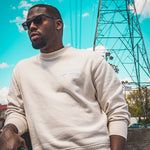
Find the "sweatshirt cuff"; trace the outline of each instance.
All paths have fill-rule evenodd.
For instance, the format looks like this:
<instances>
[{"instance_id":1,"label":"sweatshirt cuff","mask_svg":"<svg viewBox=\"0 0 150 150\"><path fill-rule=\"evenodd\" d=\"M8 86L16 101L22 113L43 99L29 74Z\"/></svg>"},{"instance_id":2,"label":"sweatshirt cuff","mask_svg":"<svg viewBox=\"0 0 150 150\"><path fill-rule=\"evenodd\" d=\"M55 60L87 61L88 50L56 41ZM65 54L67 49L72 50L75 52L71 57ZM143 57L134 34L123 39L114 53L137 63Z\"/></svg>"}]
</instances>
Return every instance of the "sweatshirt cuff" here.
<instances>
[{"instance_id":1,"label":"sweatshirt cuff","mask_svg":"<svg viewBox=\"0 0 150 150\"><path fill-rule=\"evenodd\" d=\"M4 126L8 125L6 124L11 124L15 125L18 130L18 135L22 135L23 134L27 131L27 127L26 122L25 124L23 120L20 120L20 118L13 117L13 121L11 118L6 119L5 121L5 125Z\"/></svg>"},{"instance_id":2,"label":"sweatshirt cuff","mask_svg":"<svg viewBox=\"0 0 150 150\"><path fill-rule=\"evenodd\" d=\"M123 120L119 121L114 121L110 122L108 126L109 133L110 137L112 135L118 135L124 137L126 140L127 138L128 125L127 121Z\"/></svg>"}]
</instances>

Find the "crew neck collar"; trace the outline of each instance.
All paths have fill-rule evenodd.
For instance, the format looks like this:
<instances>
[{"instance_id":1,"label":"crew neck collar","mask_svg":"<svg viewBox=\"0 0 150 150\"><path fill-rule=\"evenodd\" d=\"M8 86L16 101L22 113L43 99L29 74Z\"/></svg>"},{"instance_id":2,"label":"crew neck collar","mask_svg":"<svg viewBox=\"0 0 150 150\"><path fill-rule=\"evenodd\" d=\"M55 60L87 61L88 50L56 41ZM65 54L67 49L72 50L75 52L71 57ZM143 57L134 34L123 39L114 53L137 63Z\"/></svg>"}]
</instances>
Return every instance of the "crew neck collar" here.
<instances>
[{"instance_id":1,"label":"crew neck collar","mask_svg":"<svg viewBox=\"0 0 150 150\"><path fill-rule=\"evenodd\" d=\"M69 47L70 46L65 46L67 47L64 47L56 51L49 53L40 53L39 55L39 59L42 60L47 61L57 57L66 51Z\"/></svg>"}]
</instances>

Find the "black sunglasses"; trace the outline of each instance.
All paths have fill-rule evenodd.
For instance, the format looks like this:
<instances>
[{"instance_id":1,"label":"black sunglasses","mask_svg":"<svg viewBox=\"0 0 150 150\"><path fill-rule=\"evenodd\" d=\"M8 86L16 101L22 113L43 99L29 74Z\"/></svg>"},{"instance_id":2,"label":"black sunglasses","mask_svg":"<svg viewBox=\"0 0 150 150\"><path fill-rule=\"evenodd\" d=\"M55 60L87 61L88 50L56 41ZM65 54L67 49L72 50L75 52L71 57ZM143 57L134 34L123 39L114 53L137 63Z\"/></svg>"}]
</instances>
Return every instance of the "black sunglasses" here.
<instances>
[{"instance_id":1,"label":"black sunglasses","mask_svg":"<svg viewBox=\"0 0 150 150\"><path fill-rule=\"evenodd\" d=\"M28 30L29 29L32 22L36 25L38 25L42 24L43 20L43 18L44 16L52 19L60 19L52 16L49 16L44 14L40 14L40 15L33 17L33 19L25 21L26 22L22 23L22 25L24 29L24 30Z\"/></svg>"}]
</instances>

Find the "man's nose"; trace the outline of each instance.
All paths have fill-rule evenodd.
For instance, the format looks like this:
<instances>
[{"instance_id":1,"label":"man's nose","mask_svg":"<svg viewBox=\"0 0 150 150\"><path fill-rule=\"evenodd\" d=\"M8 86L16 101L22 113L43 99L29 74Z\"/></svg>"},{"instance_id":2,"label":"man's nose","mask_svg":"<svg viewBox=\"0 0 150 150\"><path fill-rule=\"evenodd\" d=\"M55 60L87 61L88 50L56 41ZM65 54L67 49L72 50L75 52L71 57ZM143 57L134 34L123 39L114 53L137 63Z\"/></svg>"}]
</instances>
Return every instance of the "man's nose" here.
<instances>
[{"instance_id":1,"label":"man's nose","mask_svg":"<svg viewBox=\"0 0 150 150\"><path fill-rule=\"evenodd\" d=\"M30 31L37 29L37 25L32 21L30 25L29 30L32 30Z\"/></svg>"}]
</instances>

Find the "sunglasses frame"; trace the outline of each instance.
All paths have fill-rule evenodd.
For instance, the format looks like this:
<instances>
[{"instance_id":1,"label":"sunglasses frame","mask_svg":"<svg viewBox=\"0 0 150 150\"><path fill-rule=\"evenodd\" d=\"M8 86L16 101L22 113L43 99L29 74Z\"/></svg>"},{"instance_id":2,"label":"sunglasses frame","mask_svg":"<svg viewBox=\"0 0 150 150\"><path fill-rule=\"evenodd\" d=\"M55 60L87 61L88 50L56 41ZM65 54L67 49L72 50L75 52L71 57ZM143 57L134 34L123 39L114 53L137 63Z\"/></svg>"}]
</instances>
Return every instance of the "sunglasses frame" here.
<instances>
[{"instance_id":1,"label":"sunglasses frame","mask_svg":"<svg viewBox=\"0 0 150 150\"><path fill-rule=\"evenodd\" d=\"M29 30L30 26L32 22L37 25L41 23L35 23L35 19L40 16L41 17L45 16L46 17L50 18L51 19L60 19L52 16L49 16L44 14L40 14L40 15L35 16L31 19L26 21L23 23L22 24L22 25L24 29L25 30ZM43 17L41 22L42 24L43 19Z\"/></svg>"}]
</instances>

